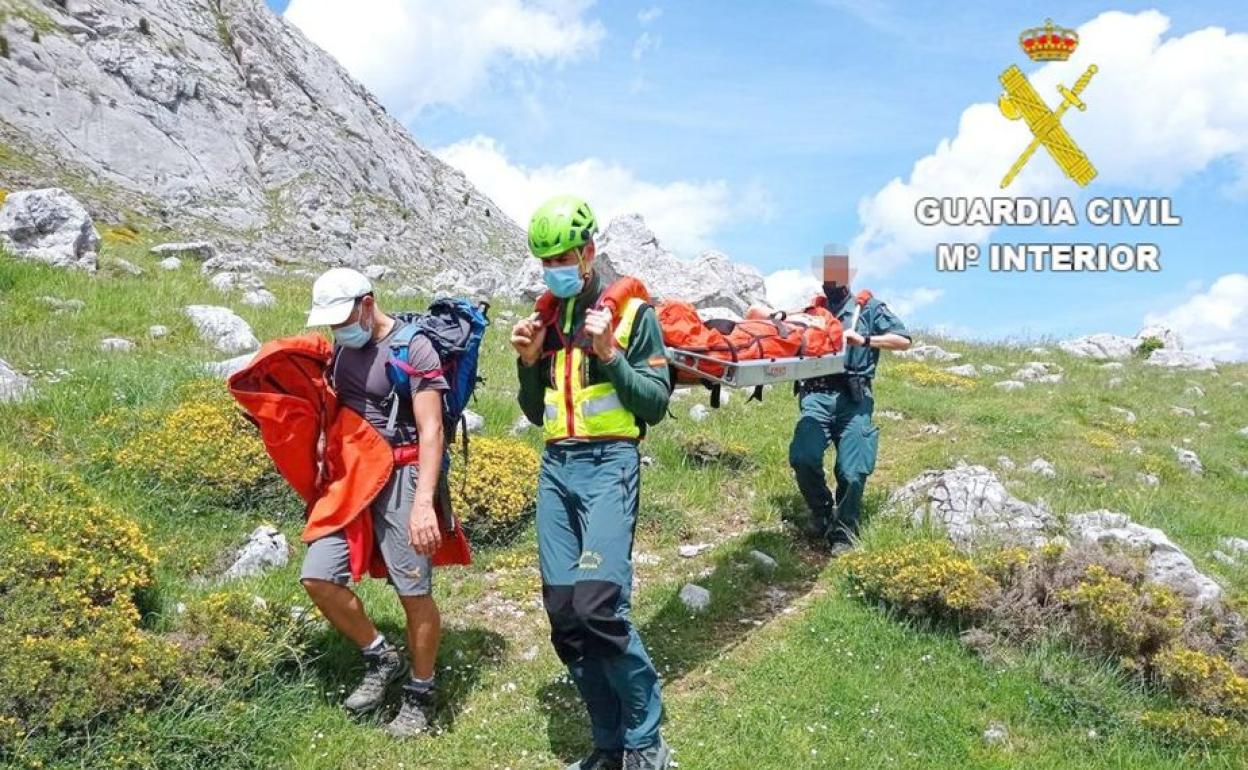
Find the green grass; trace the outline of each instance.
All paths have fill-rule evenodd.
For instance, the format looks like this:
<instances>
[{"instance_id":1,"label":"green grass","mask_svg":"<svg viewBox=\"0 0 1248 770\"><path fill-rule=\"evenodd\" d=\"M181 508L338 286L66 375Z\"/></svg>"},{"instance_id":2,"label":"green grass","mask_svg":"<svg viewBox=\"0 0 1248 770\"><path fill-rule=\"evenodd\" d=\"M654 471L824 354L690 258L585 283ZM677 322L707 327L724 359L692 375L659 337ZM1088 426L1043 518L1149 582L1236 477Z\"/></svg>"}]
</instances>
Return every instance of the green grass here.
<instances>
[{"instance_id":1,"label":"green grass","mask_svg":"<svg viewBox=\"0 0 1248 770\"><path fill-rule=\"evenodd\" d=\"M702 392L672 402L673 417L653 429L642 450L657 462L643 471L643 508L636 551L660 558L641 565L634 616L664 678L667 736L684 768L960 767L1109 768L1243 767L1248 746L1175 743L1136 726L1140 712L1174 704L1115 673L1113 666L1053 645L983 661L964 648L949 630L918 627L848 597L833 566L783 532L781 518L801 511L787 464L787 445L797 409L786 389L776 388L758 405L739 394L701 425L687 418ZM983 379L969 391L922 385L896 377L887 359L877 382L877 421L882 427L880 460L868 489L868 549L910 537L900 522L878 513L889 491L925 469L948 467L961 460L991 466L1005 454L1021 467L1001 474L1014 494L1068 513L1107 507L1164 530L1238 596L1248 590L1248 569L1225 567L1206 556L1222 535L1248 536L1243 504L1248 498L1248 442L1236 432L1248 423L1248 366L1222 366L1217 374L1162 372L1131 360L1117 373L1058 353L1040 357L1017 348L939 341L971 362L1013 368L1027 360L1054 360L1066 369L1066 381L1003 394ZM48 738L35 746L46 765L69 767L557 768L587 748L587 722L552 650L537 595L524 592L532 571L492 569L508 553L529 557L536 551L531 527L511 543L479 552L477 566L439 572L435 590L447 625L439 666L443 703L439 735L403 745L385 738L374 720L353 720L338 705L359 674L358 654L328 629L318 634L306 665L193 692L173 693L163 707L133 713L85 738ZM177 604L204 592L226 553L260 522L273 521L296 543L301 524L293 501L251 500L227 507L188 491L124 482L91 458L125 441L96 423L108 414L125 424L141 409L169 409L201 361L224 359L199 341L180 309L188 303L229 304L265 339L300 331L309 288L306 282L272 279L277 308L250 309L213 290L191 260L176 274L159 271L145 249L157 236L140 231L138 244L108 243L104 252L140 265L142 277L109 277L54 270L0 256L0 358L36 378L36 398L0 408L0 443L56 460L80 472L103 494L142 523L162 560L146 623L155 630L169 627ZM514 367L501 321L488 336L478 403L490 435L506 435L516 418ZM682 448L693 435L748 448L748 461L739 469L696 465ZM242 584L269 601L303 603L296 556L288 567ZM367 580L360 593L382 628L397 636L403 617L387 585ZM690 618L675 595L691 579L712 590L709 613ZM1206 475L1193 478L1175 464L1171 445L1189 445L1205 462ZM105 336L125 336L139 344L131 354L101 354L97 344ZM81 313L56 315L38 297L84 300ZM1040 455L1057 466L1057 479L1043 479L1020 469ZM758 547L781 563L772 575L760 573L747 556ZM716 548L692 560L676 556L683 542L712 542ZM1005 724L1010 738L991 746L981 736L991 722ZM398 310L421 305L381 292L382 306ZM1109 407L1131 408L1140 419L1129 427ZM1161 476L1157 489L1136 482L1139 471ZM1171 405L1196 407L1196 419L1172 415ZM171 328L166 339L148 339L152 323ZM501 595L522 617L496 611ZM878 418L881 409L903 412L900 422ZM1200 400L1183 393L1191 383L1205 389ZM943 434L922 433L928 423L941 426ZM537 430L522 437L538 447Z\"/></svg>"}]
</instances>

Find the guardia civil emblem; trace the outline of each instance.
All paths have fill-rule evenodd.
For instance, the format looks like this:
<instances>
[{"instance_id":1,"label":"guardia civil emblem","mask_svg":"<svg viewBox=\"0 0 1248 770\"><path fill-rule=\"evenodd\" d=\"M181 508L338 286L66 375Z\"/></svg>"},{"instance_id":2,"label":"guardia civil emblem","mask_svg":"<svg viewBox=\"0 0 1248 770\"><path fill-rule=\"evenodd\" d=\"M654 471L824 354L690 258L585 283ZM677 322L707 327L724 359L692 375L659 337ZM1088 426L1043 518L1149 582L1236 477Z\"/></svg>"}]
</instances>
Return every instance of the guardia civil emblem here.
<instances>
[{"instance_id":1,"label":"guardia civil emblem","mask_svg":"<svg viewBox=\"0 0 1248 770\"><path fill-rule=\"evenodd\" d=\"M1093 63L1070 89L1059 83L1058 90L1063 102L1054 110L1049 107L1017 66L1011 65L998 77L1005 91L999 98L999 110L1010 120L1024 119L1034 138L1006 174L1001 183L1001 188L1007 188L1039 147L1043 146L1067 177L1084 187L1098 174L1090 160L1062 125L1061 117L1071 105L1084 112L1086 105L1079 96L1098 70ZM1076 31L1055 26L1051 20L1046 20L1045 26L1025 30L1019 37L1020 47L1034 61L1066 61L1078 46L1079 37Z\"/></svg>"}]
</instances>

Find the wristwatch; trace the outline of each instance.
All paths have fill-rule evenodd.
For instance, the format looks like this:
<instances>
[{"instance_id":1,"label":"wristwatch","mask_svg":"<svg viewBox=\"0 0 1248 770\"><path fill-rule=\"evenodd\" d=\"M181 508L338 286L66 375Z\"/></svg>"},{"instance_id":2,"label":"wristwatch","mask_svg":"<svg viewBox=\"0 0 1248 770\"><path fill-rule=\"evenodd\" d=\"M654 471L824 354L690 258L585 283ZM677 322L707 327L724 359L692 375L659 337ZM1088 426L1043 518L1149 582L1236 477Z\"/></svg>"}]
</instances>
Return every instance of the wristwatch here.
<instances>
[{"instance_id":1,"label":"wristwatch","mask_svg":"<svg viewBox=\"0 0 1248 770\"><path fill-rule=\"evenodd\" d=\"M863 347L868 348L870 347L871 335L864 335L863 338L863 344L862 342Z\"/></svg>"}]
</instances>

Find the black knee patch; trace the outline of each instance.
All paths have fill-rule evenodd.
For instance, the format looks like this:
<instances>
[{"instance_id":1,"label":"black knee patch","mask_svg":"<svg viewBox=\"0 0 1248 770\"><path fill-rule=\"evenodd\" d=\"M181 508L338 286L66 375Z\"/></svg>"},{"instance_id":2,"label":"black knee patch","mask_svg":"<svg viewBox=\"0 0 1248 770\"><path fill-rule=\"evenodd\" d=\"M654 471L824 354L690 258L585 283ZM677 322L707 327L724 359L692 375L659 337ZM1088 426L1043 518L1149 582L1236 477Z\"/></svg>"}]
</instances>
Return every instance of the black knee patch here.
<instances>
[{"instance_id":1,"label":"black knee patch","mask_svg":"<svg viewBox=\"0 0 1248 770\"><path fill-rule=\"evenodd\" d=\"M543 585L543 601L551 626L551 640L556 653L565 665L569 665L581 659L584 655L583 636L581 632L581 624L573 607L574 586L555 586Z\"/></svg>"},{"instance_id":2,"label":"black knee patch","mask_svg":"<svg viewBox=\"0 0 1248 770\"><path fill-rule=\"evenodd\" d=\"M629 639L629 622L618 614L621 591L620 585L607 581L586 580L576 583L572 593L572 610L582 632L583 653L585 657L604 658L616 656L626 651Z\"/></svg>"}]
</instances>

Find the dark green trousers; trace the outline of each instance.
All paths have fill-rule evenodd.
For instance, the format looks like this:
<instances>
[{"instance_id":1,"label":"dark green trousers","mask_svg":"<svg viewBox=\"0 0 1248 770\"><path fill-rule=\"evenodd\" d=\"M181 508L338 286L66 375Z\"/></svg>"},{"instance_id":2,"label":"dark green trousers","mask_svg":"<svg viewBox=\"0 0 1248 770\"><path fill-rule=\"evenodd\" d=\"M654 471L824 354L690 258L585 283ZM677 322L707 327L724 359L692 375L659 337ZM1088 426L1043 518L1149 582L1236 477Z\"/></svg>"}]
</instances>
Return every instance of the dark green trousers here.
<instances>
[{"instance_id":1,"label":"dark green trousers","mask_svg":"<svg viewBox=\"0 0 1248 770\"><path fill-rule=\"evenodd\" d=\"M845 392L809 393L800 396L800 416L790 445L789 462L795 473L797 484L817 524L824 526L829 534L857 534L866 479L875 469L878 446L878 428L872 423L873 397L868 387L862 401L854 402ZM824 455L830 444L836 449L834 472L836 484L835 497L829 489L824 468Z\"/></svg>"}]
</instances>

